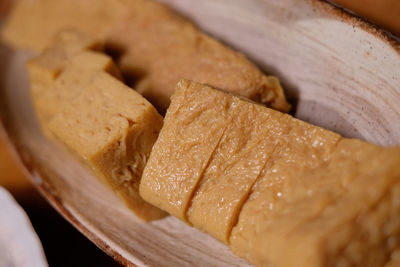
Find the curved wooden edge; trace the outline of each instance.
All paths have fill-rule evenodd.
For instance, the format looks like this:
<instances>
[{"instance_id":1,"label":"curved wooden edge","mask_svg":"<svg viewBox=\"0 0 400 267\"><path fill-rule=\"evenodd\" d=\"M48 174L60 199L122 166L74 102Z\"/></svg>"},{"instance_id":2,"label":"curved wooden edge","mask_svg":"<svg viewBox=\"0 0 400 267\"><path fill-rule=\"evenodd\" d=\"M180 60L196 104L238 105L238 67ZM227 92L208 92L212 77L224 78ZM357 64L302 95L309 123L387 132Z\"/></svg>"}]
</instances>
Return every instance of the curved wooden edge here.
<instances>
[{"instance_id":1,"label":"curved wooden edge","mask_svg":"<svg viewBox=\"0 0 400 267\"><path fill-rule=\"evenodd\" d=\"M52 185L48 183L49 179L42 179L41 176L46 177L46 171L36 167L33 158L27 150L14 138L8 133L12 132L12 126L8 124L4 117L7 112L6 108L8 104L3 101L7 98L3 96L0 99L0 136L4 141L12 156L25 175L37 190L56 211L60 214L80 232L99 248L123 266L136 267L136 265L134 264L108 245L100 238L95 233L91 231L78 220L65 206L60 198L58 198ZM36 175L36 174L40 174L40 181Z\"/></svg>"},{"instance_id":2,"label":"curved wooden edge","mask_svg":"<svg viewBox=\"0 0 400 267\"><path fill-rule=\"evenodd\" d=\"M349 10L342 7L335 3L331 0L311 0L313 5L320 9L322 11L326 12L326 14L332 15L337 18L350 24L359 26L360 28L384 41L384 42L388 44L400 55L400 37L398 37L374 23L370 21L365 18L358 15Z\"/></svg>"},{"instance_id":3,"label":"curved wooden edge","mask_svg":"<svg viewBox=\"0 0 400 267\"><path fill-rule=\"evenodd\" d=\"M136 266L108 245L93 232L86 227L74 216L57 196L54 192L54 188L43 180L34 179L35 173L39 174L46 178L46 171L36 168L32 157L17 140L13 139L9 133L12 132L12 126L9 125L3 116L7 111L7 105L4 100L6 99L4 96L0 98L0 134L4 139L6 144L9 148L18 165L20 166L24 173L35 186L40 193L49 203L59 213L77 229L97 246L116 261L125 266ZM400 55L400 40L396 37L376 25L368 21L363 18L349 12L342 8L324 0L311 0L312 4L327 14L335 17L350 24L354 24L374 35L388 44Z\"/></svg>"},{"instance_id":4,"label":"curved wooden edge","mask_svg":"<svg viewBox=\"0 0 400 267\"><path fill-rule=\"evenodd\" d=\"M48 199L51 204L57 211L59 213L68 221L80 232L95 244L99 248L123 266L133 267L137 266L125 258L115 250L113 249L81 223L80 223L78 219L70 213L68 209L64 206L62 202L56 195L51 193L51 189L49 189L47 184L44 183L37 186L39 192Z\"/></svg>"}]
</instances>

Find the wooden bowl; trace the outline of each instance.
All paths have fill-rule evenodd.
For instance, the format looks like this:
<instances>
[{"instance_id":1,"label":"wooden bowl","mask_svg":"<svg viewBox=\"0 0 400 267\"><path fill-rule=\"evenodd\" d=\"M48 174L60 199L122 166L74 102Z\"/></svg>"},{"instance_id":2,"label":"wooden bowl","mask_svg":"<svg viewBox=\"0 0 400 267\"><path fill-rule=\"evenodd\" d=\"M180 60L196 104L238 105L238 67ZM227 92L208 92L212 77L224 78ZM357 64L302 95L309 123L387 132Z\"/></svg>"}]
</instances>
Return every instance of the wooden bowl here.
<instances>
[{"instance_id":1,"label":"wooden bowl","mask_svg":"<svg viewBox=\"0 0 400 267\"><path fill-rule=\"evenodd\" d=\"M282 79L289 96L297 104L294 115L309 122L334 130L348 137L356 137L383 145L400 144L400 46L398 41L391 39L380 30L324 2L308 0L205 0L201 1L175 0L162 0L194 20L201 28L235 48L245 53L267 72L278 75ZM247 266L246 262L233 255L225 245L171 217L149 223L140 222L114 195L108 188L101 183L62 147L46 139L40 130L32 108L24 65L27 56L2 47L0 51L1 66L0 112L3 128L1 132L7 136L37 188L62 215L99 247L124 265L173 266Z\"/></svg>"}]
</instances>

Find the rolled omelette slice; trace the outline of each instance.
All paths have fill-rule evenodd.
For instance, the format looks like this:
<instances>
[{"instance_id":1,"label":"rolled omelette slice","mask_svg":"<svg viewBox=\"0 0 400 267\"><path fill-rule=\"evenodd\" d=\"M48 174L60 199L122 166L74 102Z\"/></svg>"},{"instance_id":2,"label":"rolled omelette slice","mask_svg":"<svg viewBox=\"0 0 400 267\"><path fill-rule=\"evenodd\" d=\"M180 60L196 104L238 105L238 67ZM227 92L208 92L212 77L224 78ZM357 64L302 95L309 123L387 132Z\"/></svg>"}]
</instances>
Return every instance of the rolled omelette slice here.
<instances>
[{"instance_id":1,"label":"rolled omelette slice","mask_svg":"<svg viewBox=\"0 0 400 267\"><path fill-rule=\"evenodd\" d=\"M62 71L64 67L68 62L68 59L78 52L89 50L92 51L103 51L103 44L100 42L80 32L73 30L64 30L59 32L49 41L48 45L38 57L28 60L27 65L31 81L33 81L31 91L34 97L42 91L49 84L54 82L57 77Z\"/></svg>"},{"instance_id":2,"label":"rolled omelette slice","mask_svg":"<svg viewBox=\"0 0 400 267\"><path fill-rule=\"evenodd\" d=\"M31 78L32 96L37 114L44 127L49 120L66 105L80 94L86 84L91 83L95 74L102 71L106 72L115 77L120 77L118 71L111 58L103 54L92 51L81 51L74 55L70 58L65 60L64 66L56 77L52 83L43 84L34 80L37 78ZM30 62L29 72L31 73L33 66L36 70L43 67L34 63ZM42 70L39 72L44 72L48 70ZM33 77L32 73L29 77Z\"/></svg>"},{"instance_id":3,"label":"rolled omelette slice","mask_svg":"<svg viewBox=\"0 0 400 267\"><path fill-rule=\"evenodd\" d=\"M214 153L213 163L205 173L196 190L188 212L189 220L196 227L202 229L228 244L232 227L237 221L238 215L244 203L247 199L255 181L264 175L265 170L270 170L279 174L276 178L277 184L285 182L285 177L275 168L270 169L270 163L278 158L285 162L297 162L297 166L287 170L289 178L296 179L300 174L301 169L320 165L330 150L340 139L339 135L292 118L288 116L280 117L261 106L252 104L237 98L232 98L232 105L231 112L236 111L234 121L230 123L229 135L226 140L229 140L220 154ZM290 149L303 151L302 156L297 157L296 153L290 153ZM231 162L236 162L233 168ZM282 166L283 171L288 166ZM294 189L300 190L300 185ZM223 233L224 239L220 238ZM258 171L253 175L254 170ZM279 187L275 186L274 191Z\"/></svg>"},{"instance_id":4,"label":"rolled omelette slice","mask_svg":"<svg viewBox=\"0 0 400 267\"><path fill-rule=\"evenodd\" d=\"M392 253L398 246L396 240L400 239L399 207L400 192L397 188L400 181L400 148L383 148L357 140L344 139L339 135L215 89L188 81L180 81L172 100L171 108L167 113L164 126L150 156L142 178L140 193L145 200L185 220L230 245L233 251L257 266L327 266L331 265L358 266L380 266L389 261ZM205 125L210 122L224 129L211 156L194 153L209 145L207 132L195 125ZM182 175L182 166L190 173L194 154L205 162L204 169L196 166L195 177L189 174ZM191 145L196 127L198 133L197 146ZM177 157L169 162L170 157Z\"/></svg>"},{"instance_id":5,"label":"rolled omelette slice","mask_svg":"<svg viewBox=\"0 0 400 267\"><path fill-rule=\"evenodd\" d=\"M258 227L269 223L270 213L276 210L291 210L291 206L298 202L302 198L319 191L319 185L325 183L330 186L340 179L326 180L317 175L309 176L316 171L320 175L328 163L332 154L341 138L338 134L320 128L293 118L290 123L290 129L280 140L280 142L269 159L262 173L252 189L250 194L241 211L239 221L233 230L230 239L231 245L235 253L254 262L248 254L259 249L252 247ZM306 210L321 210L328 195L322 194L320 201L310 202ZM292 223L297 224L300 219L301 210L297 208L298 216Z\"/></svg>"},{"instance_id":6,"label":"rolled omelette slice","mask_svg":"<svg viewBox=\"0 0 400 267\"><path fill-rule=\"evenodd\" d=\"M340 139L338 135L294 119L290 116L272 110L244 99L227 94L197 83L183 80L178 85L170 107L165 118L164 125L158 140L155 145L142 179L140 193L145 200L167 211L173 215L212 235L221 241L229 244L229 239L232 228L237 221L239 213L250 192L253 185L262 173L270 158L278 155L287 138L288 132L302 131L315 139L306 138L297 133L290 141L301 138L307 145L312 141L318 144L331 137L334 142ZM213 133L218 129L218 134Z\"/></svg>"},{"instance_id":7,"label":"rolled omelette slice","mask_svg":"<svg viewBox=\"0 0 400 267\"><path fill-rule=\"evenodd\" d=\"M281 135L288 131L290 117L278 113L272 114L265 112L263 106L253 104L238 98L233 98L225 94L229 104L227 110L229 118L225 132L203 173L202 177L196 187L187 212L188 221L197 228L209 233L221 241L228 244L231 230L237 218L243 203L247 198L252 186L261 173L279 141ZM208 101L209 109L213 108L214 102ZM187 128L196 127L192 124L184 126ZM216 114L221 121L226 119ZM180 86L185 87L182 81ZM197 87L203 87L199 83ZM203 89L198 88L199 92Z\"/></svg>"},{"instance_id":8,"label":"rolled omelette slice","mask_svg":"<svg viewBox=\"0 0 400 267\"><path fill-rule=\"evenodd\" d=\"M50 45L38 56L26 62L30 80L31 94L37 114L45 129L46 122L58 111L62 108L63 103L67 103L79 94L81 90L80 85L89 81L94 73L100 71L108 72L117 78L122 79L119 71L110 57L102 53L97 52L102 50L102 44L79 32L72 30L64 30L57 34Z\"/></svg>"},{"instance_id":9,"label":"rolled omelette slice","mask_svg":"<svg viewBox=\"0 0 400 267\"><path fill-rule=\"evenodd\" d=\"M158 219L166 215L162 211L145 202L138 194L139 182L148 157L162 125L162 118L151 104L139 94L106 72L99 72L93 76L92 82L83 86L81 94L67 105L49 121L48 128L55 136L73 150L101 177L115 190L135 213L139 217L145 220Z\"/></svg>"},{"instance_id":10,"label":"rolled omelette slice","mask_svg":"<svg viewBox=\"0 0 400 267\"><path fill-rule=\"evenodd\" d=\"M115 22L128 14L124 1L106 0L87 0L83 1L77 0L19 0L14 2L5 26L2 31L2 39L21 49L26 49L36 52L42 52L52 41L54 36L59 32L65 29L75 29L92 38L98 40L102 40L107 33L112 30Z\"/></svg>"},{"instance_id":11,"label":"rolled omelette slice","mask_svg":"<svg viewBox=\"0 0 400 267\"><path fill-rule=\"evenodd\" d=\"M227 98L221 98L214 95L208 95L204 90L196 91L198 84L182 81L178 88L164 120L164 124L156 143L153 148L154 152L149 159L146 170L143 174L140 189L141 196L150 203L187 222L186 212L194 191L213 155L224 135L230 119L227 110L229 103ZM195 103L199 96L209 101L199 102L195 109L190 103ZM187 85L191 90L184 91ZM211 103L214 108L210 108Z\"/></svg>"},{"instance_id":12,"label":"rolled omelette slice","mask_svg":"<svg viewBox=\"0 0 400 267\"><path fill-rule=\"evenodd\" d=\"M286 101L284 93L277 77L266 76L251 62L242 54L232 49L203 33L191 22L164 6L154 1L132 1L131 15L115 27L107 41L107 47L112 50L120 51L119 65L122 72L128 76L136 77L134 88L152 102L161 112L165 112L170 103L170 97L174 92L177 83L183 78L210 85L251 99L255 101L285 112L289 110L290 106Z\"/></svg>"},{"instance_id":13,"label":"rolled omelette slice","mask_svg":"<svg viewBox=\"0 0 400 267\"><path fill-rule=\"evenodd\" d=\"M279 110L287 112L290 108L278 79L272 76L266 76L251 62L246 57L204 34L188 20L158 2L149 0L124 0L120 1L110 0L18 0L15 4L3 28L2 38L9 43L18 47L40 52L46 47L56 33L64 29L77 29L97 40L106 40L107 50L115 55L118 59L118 65L131 85L147 98L163 113L169 105L176 83L183 78L190 79L230 91Z\"/></svg>"},{"instance_id":14,"label":"rolled omelette slice","mask_svg":"<svg viewBox=\"0 0 400 267\"><path fill-rule=\"evenodd\" d=\"M279 140L282 134L288 131L291 117L287 115L267 109L262 106L248 101L210 88L198 83L182 80L178 85L165 118L163 127L142 177L140 193L145 200L179 218L211 234L223 242L228 243L230 232L236 220L242 204L246 199L253 184L258 177Z\"/></svg>"},{"instance_id":15,"label":"rolled omelette slice","mask_svg":"<svg viewBox=\"0 0 400 267\"><path fill-rule=\"evenodd\" d=\"M75 40L66 42L56 42L43 53L29 62L32 94L35 108L45 132L58 139L77 154L82 160L124 200L137 216L145 220L159 219L167 214L145 202L139 195L138 191L139 183L144 166L162 125L162 118L153 106L139 94L132 89L124 85L120 80L120 75L111 58L99 52L87 50L93 46L81 45L88 43L75 34Z\"/></svg>"},{"instance_id":16,"label":"rolled omelette slice","mask_svg":"<svg viewBox=\"0 0 400 267\"><path fill-rule=\"evenodd\" d=\"M270 188L275 188L274 175L266 173L257 183L244 206L231 236L231 246L233 251L258 266L383 266L390 262L398 249L397 241L400 236L399 212L400 188L400 148L381 148L358 140L342 139L333 148L327 161L320 167L300 172L301 176L297 183L288 182L278 188L279 195L274 198ZM270 167L285 176L286 171L276 165L284 166L277 161ZM287 171L296 164L285 164Z\"/></svg>"}]
</instances>

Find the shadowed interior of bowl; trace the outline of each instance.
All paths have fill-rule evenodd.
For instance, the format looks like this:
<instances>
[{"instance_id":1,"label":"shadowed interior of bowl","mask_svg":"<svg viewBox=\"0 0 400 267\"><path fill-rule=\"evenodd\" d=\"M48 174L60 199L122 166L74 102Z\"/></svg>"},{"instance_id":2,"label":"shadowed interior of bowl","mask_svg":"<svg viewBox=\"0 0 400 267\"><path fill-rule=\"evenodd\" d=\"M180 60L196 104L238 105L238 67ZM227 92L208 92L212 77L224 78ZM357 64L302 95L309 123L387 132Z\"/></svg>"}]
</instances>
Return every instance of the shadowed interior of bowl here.
<instances>
[{"instance_id":1,"label":"shadowed interior of bowl","mask_svg":"<svg viewBox=\"0 0 400 267\"><path fill-rule=\"evenodd\" d=\"M400 143L400 51L399 44L388 39L378 31L324 3L313 1L286 0L282 1L264 0L203 1L163 0L195 21L201 28L244 53L252 59L267 72L277 75L281 78L289 96L295 104L294 116L338 132L347 137L356 137L381 145L394 145ZM176 266L206 264L210 266L247 266L246 262L233 255L225 245L171 217L149 223L140 222L108 188L96 179L91 172L70 153L61 146L44 137L36 120L30 99L29 88L24 63L29 55L11 50L3 45L0 49L0 71L1 75L0 94L0 115L6 134L30 173L35 185L61 213L98 246L125 265L131 264L157 266L171 265Z\"/></svg>"}]
</instances>

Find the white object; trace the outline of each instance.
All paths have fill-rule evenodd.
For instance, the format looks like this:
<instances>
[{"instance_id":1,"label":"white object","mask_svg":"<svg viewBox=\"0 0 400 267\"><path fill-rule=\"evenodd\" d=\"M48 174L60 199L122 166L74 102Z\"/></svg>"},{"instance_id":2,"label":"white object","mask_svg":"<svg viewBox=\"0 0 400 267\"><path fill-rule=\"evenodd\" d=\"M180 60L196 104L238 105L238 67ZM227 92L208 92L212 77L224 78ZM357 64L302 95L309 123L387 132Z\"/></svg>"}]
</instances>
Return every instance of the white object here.
<instances>
[{"instance_id":1,"label":"white object","mask_svg":"<svg viewBox=\"0 0 400 267\"><path fill-rule=\"evenodd\" d=\"M0 266L5 267L43 267L48 266L44 254L40 241L33 229L28 217L23 210L12 197L4 188L0 187Z\"/></svg>"}]
</instances>

